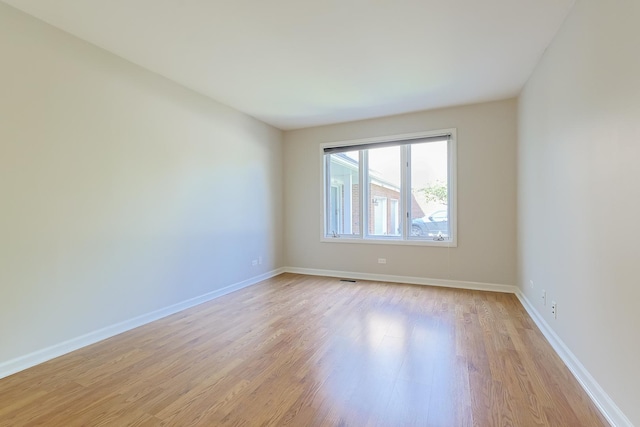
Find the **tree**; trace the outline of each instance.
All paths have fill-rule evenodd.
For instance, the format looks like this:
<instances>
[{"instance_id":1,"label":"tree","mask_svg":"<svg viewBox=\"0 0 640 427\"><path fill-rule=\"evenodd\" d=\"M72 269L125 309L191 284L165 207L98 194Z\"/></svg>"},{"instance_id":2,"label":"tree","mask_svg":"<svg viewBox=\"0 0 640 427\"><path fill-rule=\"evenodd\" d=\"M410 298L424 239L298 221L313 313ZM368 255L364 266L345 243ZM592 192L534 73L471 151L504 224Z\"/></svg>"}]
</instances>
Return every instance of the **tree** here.
<instances>
[{"instance_id":1,"label":"tree","mask_svg":"<svg viewBox=\"0 0 640 427\"><path fill-rule=\"evenodd\" d=\"M439 203L443 205L448 205L448 193L447 184L439 180L430 183L425 187L418 189L417 191L423 194L425 199L428 203L433 202Z\"/></svg>"}]
</instances>

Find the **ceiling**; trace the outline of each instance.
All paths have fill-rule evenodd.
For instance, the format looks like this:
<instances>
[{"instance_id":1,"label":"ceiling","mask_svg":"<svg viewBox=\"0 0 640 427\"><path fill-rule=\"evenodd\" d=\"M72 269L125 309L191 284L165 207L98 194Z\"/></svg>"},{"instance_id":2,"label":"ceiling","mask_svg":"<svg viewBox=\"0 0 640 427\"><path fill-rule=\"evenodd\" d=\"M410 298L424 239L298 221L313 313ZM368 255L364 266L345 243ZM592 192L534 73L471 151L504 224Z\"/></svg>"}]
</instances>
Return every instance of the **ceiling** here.
<instances>
[{"instance_id":1,"label":"ceiling","mask_svg":"<svg viewBox=\"0 0 640 427\"><path fill-rule=\"evenodd\" d=\"M573 5L573 0L260 0L1 0L11 5L145 68L277 127L285 130L507 98L518 94Z\"/></svg>"}]
</instances>

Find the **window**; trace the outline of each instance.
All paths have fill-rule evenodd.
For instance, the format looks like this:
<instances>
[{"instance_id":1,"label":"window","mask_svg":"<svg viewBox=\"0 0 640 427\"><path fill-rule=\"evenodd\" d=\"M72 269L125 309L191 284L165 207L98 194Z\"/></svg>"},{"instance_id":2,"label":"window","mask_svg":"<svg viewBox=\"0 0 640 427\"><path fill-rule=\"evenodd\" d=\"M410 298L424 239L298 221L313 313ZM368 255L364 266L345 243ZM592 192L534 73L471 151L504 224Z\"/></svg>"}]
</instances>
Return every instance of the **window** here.
<instances>
[{"instance_id":1,"label":"window","mask_svg":"<svg viewBox=\"0 0 640 427\"><path fill-rule=\"evenodd\" d=\"M323 219L323 240L340 241L456 246L455 200L455 157L456 148L455 129L441 131L344 142L336 144L323 144L321 148L324 174L323 187L324 214Z\"/></svg>"}]
</instances>

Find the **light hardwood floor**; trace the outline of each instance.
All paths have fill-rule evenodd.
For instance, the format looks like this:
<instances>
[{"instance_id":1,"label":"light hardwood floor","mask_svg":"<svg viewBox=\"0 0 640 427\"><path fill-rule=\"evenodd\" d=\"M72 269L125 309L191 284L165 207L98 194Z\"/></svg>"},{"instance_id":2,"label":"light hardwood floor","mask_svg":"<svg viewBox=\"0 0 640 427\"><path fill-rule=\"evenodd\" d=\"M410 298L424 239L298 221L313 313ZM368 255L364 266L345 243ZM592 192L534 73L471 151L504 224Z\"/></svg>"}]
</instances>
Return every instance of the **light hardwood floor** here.
<instances>
[{"instance_id":1,"label":"light hardwood floor","mask_svg":"<svg viewBox=\"0 0 640 427\"><path fill-rule=\"evenodd\" d=\"M607 424L513 295L506 294L373 282L346 283L337 279L285 274L136 329L0 380L0 426L219 426L499 426L603 426Z\"/></svg>"}]
</instances>

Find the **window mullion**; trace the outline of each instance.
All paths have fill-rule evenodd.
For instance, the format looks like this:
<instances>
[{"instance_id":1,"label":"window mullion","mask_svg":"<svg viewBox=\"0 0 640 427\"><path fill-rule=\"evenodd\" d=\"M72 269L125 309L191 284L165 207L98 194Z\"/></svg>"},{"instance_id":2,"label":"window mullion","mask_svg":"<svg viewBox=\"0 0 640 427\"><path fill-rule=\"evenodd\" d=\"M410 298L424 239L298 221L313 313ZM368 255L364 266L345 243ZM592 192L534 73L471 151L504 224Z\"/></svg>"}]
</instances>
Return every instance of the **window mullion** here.
<instances>
[{"instance_id":1,"label":"window mullion","mask_svg":"<svg viewBox=\"0 0 640 427\"><path fill-rule=\"evenodd\" d=\"M331 215L330 191L331 175L331 167L330 156L324 155L324 183L325 188L324 190L325 210L324 233L326 237L332 233L330 221Z\"/></svg>"},{"instance_id":2,"label":"window mullion","mask_svg":"<svg viewBox=\"0 0 640 427\"><path fill-rule=\"evenodd\" d=\"M362 196L360 202L361 221L360 233L360 237L364 238L368 237L369 223L368 201L370 194L368 180L369 182L368 159L368 150L360 150L360 164L362 165L359 176L360 178L360 187Z\"/></svg>"},{"instance_id":3,"label":"window mullion","mask_svg":"<svg viewBox=\"0 0 640 427\"><path fill-rule=\"evenodd\" d=\"M403 240L407 240L410 235L410 229L411 217L409 212L411 201L411 184L410 179L411 175L410 171L410 145L402 146L401 157L402 166L401 169L401 191L402 219L403 223L402 228L403 231L402 236Z\"/></svg>"}]
</instances>

